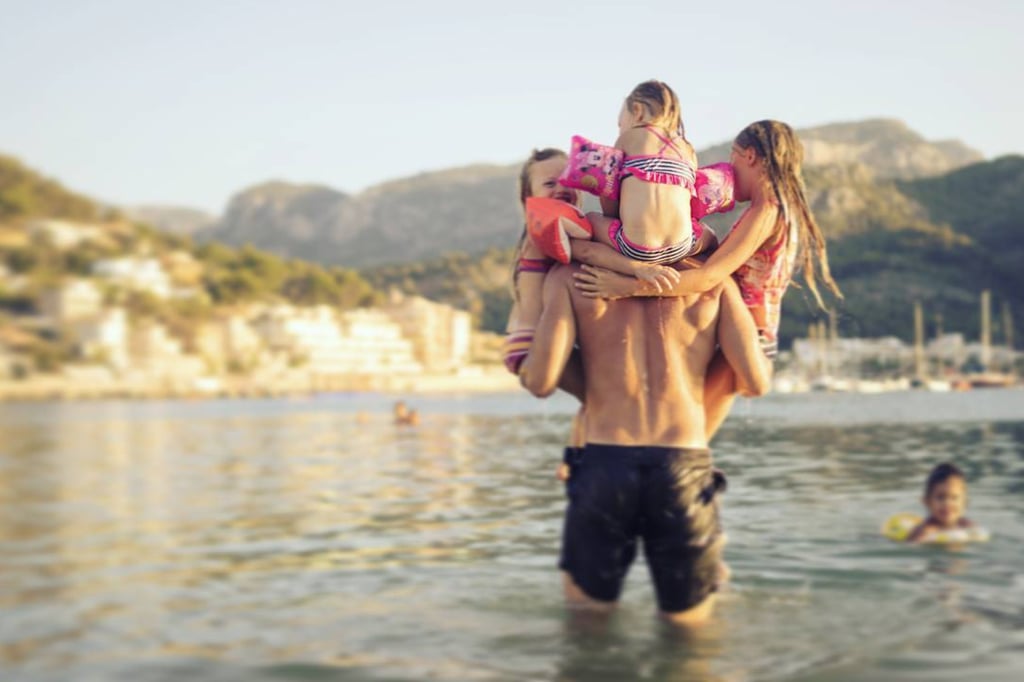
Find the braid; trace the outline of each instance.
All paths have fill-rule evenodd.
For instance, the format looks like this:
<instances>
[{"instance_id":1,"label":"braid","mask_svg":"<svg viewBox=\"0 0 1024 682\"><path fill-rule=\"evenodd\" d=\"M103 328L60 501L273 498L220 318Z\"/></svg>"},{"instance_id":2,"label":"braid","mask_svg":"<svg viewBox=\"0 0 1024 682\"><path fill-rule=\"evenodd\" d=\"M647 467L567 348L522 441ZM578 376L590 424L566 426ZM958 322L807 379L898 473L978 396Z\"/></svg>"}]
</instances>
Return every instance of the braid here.
<instances>
[{"instance_id":1,"label":"braid","mask_svg":"<svg viewBox=\"0 0 1024 682\"><path fill-rule=\"evenodd\" d=\"M776 227L772 234L773 242L781 237L780 232L787 235L790 221L787 205L779 186L783 179L783 175L779 167L775 146L772 141L765 126L760 123L753 126L753 132L762 153L761 157L764 161L769 180L778 205L782 220Z\"/></svg>"}]
</instances>

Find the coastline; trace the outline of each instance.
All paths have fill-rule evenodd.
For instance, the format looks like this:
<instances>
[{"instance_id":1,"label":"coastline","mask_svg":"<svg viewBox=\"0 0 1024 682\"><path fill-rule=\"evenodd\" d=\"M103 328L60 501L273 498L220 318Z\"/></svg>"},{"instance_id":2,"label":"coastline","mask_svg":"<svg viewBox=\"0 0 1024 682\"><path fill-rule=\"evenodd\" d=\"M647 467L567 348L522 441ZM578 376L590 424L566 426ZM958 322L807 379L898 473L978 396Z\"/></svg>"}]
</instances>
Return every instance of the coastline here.
<instances>
[{"instance_id":1,"label":"coastline","mask_svg":"<svg viewBox=\"0 0 1024 682\"><path fill-rule=\"evenodd\" d=\"M520 390L519 380L500 365L468 367L455 373L406 375L362 375L322 377L305 375L285 376L271 380L246 377L214 377L191 381L175 381L169 378L158 380L87 380L59 375L44 375L22 380L0 380L0 402L82 401L119 399L140 400L156 400L239 399L298 396L337 392L391 392L408 394L495 393Z\"/></svg>"}]
</instances>

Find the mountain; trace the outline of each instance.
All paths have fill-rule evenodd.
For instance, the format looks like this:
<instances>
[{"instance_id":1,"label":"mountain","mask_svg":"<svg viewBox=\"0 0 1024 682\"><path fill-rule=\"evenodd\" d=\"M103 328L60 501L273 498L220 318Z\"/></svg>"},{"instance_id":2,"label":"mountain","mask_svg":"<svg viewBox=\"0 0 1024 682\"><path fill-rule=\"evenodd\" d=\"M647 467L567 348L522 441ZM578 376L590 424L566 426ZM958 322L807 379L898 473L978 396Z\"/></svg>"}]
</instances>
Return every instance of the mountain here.
<instances>
[{"instance_id":1,"label":"mountain","mask_svg":"<svg viewBox=\"0 0 1024 682\"><path fill-rule=\"evenodd\" d=\"M958 141L928 141L901 121L893 119L874 119L863 121L831 124L797 130L805 149L805 167L817 166L863 164L877 177L907 179L938 175L963 166L983 160L983 155ZM710 148L700 153L701 164L727 160L732 145L730 141Z\"/></svg>"},{"instance_id":2,"label":"mountain","mask_svg":"<svg viewBox=\"0 0 1024 682\"><path fill-rule=\"evenodd\" d=\"M179 235L192 235L216 222L216 217L201 210L185 207L150 205L121 207L121 212L129 218L136 221L147 224L163 232Z\"/></svg>"},{"instance_id":3,"label":"mountain","mask_svg":"<svg viewBox=\"0 0 1024 682\"><path fill-rule=\"evenodd\" d=\"M351 197L330 188L274 182L250 188L232 198L227 212L217 223L197 233L196 238L240 245L247 243L282 254L335 264L361 268L431 259L456 250L476 254L514 244L522 220L516 198L517 165L478 165L423 174L375 186ZM958 142L928 142L900 121L882 120L835 124L798 131L808 150L808 167L844 168L840 172L859 178L916 178L940 174L981 159L981 155ZM728 157L729 142L701 152L702 164ZM849 189L838 188L822 201L846 203L857 200ZM717 218L711 222L717 230L727 226L727 219Z\"/></svg>"},{"instance_id":4,"label":"mountain","mask_svg":"<svg viewBox=\"0 0 1024 682\"><path fill-rule=\"evenodd\" d=\"M336 218L341 207L349 198L346 194L322 185L299 185L278 181L271 181L247 189L232 198L223 217L214 225L196 232L196 239L203 241L218 241L231 245L247 244L283 255L327 262L331 259L315 258L318 253L324 253L328 239L323 229L337 222Z\"/></svg>"},{"instance_id":5,"label":"mountain","mask_svg":"<svg viewBox=\"0 0 1024 682\"><path fill-rule=\"evenodd\" d=\"M247 243L285 255L350 266L368 266L425 259L451 251L482 252L489 247L506 246L516 237L509 237L508 228L521 222L515 200L515 167L480 165L428 173L377 185L353 197L325 187L272 182L247 189L232 198L225 216L218 223L196 234L197 239L239 245Z\"/></svg>"}]
</instances>

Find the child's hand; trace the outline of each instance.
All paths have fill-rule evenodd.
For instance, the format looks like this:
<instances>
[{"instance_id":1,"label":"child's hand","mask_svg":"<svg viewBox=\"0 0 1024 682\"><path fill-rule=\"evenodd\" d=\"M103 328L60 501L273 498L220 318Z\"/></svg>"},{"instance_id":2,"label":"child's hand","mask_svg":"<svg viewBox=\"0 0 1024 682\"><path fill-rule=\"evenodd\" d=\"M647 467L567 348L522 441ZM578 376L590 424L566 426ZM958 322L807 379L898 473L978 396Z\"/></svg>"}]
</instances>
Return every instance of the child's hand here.
<instances>
[{"instance_id":1,"label":"child's hand","mask_svg":"<svg viewBox=\"0 0 1024 682\"><path fill-rule=\"evenodd\" d=\"M592 298L615 299L632 296L638 293L638 283L636 279L600 267L582 264L581 271L573 274L575 287L581 292L584 297Z\"/></svg>"},{"instance_id":2,"label":"child's hand","mask_svg":"<svg viewBox=\"0 0 1024 682\"><path fill-rule=\"evenodd\" d=\"M564 483L568 481L570 477L570 469L569 465L565 463L561 463L558 468L556 472L556 478L560 481Z\"/></svg>"},{"instance_id":3,"label":"child's hand","mask_svg":"<svg viewBox=\"0 0 1024 682\"><path fill-rule=\"evenodd\" d=\"M654 286L657 292L670 291L680 280L679 272L673 268L666 266L656 264L642 263L638 263L634 271L635 277Z\"/></svg>"}]
</instances>

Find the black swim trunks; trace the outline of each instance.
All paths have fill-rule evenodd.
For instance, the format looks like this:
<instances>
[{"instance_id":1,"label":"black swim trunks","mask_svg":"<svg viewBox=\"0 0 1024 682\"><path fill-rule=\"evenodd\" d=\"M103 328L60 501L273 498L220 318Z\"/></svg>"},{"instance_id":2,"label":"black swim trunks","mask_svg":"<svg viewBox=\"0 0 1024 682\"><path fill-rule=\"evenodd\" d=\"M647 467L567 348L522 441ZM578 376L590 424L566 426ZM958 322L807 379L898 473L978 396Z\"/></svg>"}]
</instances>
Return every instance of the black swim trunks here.
<instances>
[{"instance_id":1,"label":"black swim trunks","mask_svg":"<svg viewBox=\"0 0 1024 682\"><path fill-rule=\"evenodd\" d=\"M713 468L709 450L701 449L600 445L588 444L580 456L574 457L568 488L569 503L566 513L559 565L589 597L603 601L617 601L640 538L661 610L668 613L680 612L696 606L717 589L723 537L719 520L716 494L725 489L725 475Z\"/></svg>"}]
</instances>

